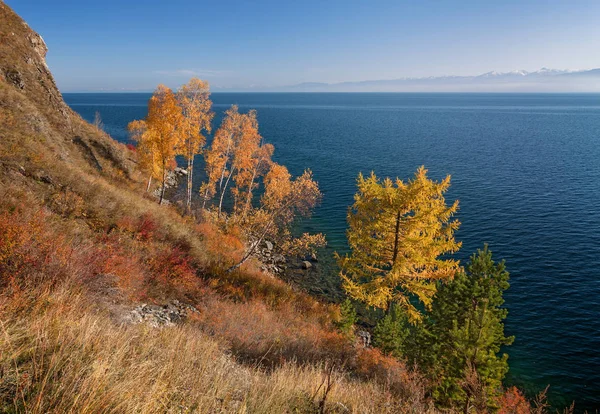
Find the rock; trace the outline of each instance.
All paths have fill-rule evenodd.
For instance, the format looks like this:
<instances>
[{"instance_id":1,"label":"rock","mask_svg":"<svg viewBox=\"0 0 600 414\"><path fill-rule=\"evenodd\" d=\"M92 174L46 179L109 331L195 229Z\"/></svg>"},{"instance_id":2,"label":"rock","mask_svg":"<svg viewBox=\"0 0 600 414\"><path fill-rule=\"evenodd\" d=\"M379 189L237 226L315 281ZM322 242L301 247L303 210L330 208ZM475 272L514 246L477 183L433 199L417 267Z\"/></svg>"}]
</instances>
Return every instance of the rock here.
<instances>
[{"instance_id":1,"label":"rock","mask_svg":"<svg viewBox=\"0 0 600 414\"><path fill-rule=\"evenodd\" d=\"M281 264L281 263L285 264L287 261L287 259L281 254L276 254L272 256L272 259L274 263L277 263Z\"/></svg>"},{"instance_id":2,"label":"rock","mask_svg":"<svg viewBox=\"0 0 600 414\"><path fill-rule=\"evenodd\" d=\"M310 260L313 262L318 262L318 258L316 254L317 253L312 253L310 256Z\"/></svg>"},{"instance_id":3,"label":"rock","mask_svg":"<svg viewBox=\"0 0 600 414\"><path fill-rule=\"evenodd\" d=\"M304 269L308 269L312 268L312 264L308 261L303 261L302 264L302 268Z\"/></svg>"},{"instance_id":4,"label":"rock","mask_svg":"<svg viewBox=\"0 0 600 414\"><path fill-rule=\"evenodd\" d=\"M370 346L371 340L371 335L368 331L362 330L357 332L357 334L360 339L362 342L363 349L364 348L366 348Z\"/></svg>"},{"instance_id":5,"label":"rock","mask_svg":"<svg viewBox=\"0 0 600 414\"><path fill-rule=\"evenodd\" d=\"M265 241L265 244L268 250L268 251L272 251L274 247L272 242L268 241Z\"/></svg>"},{"instance_id":6,"label":"rock","mask_svg":"<svg viewBox=\"0 0 600 414\"><path fill-rule=\"evenodd\" d=\"M25 84L22 78L22 76L19 72L15 70L9 69L10 70L6 70L4 74L6 79L11 83L13 84L21 90L25 88Z\"/></svg>"},{"instance_id":7,"label":"rock","mask_svg":"<svg viewBox=\"0 0 600 414\"><path fill-rule=\"evenodd\" d=\"M176 300L175 300L170 303L162 306L142 304L131 311L128 319L132 323L145 323L152 327L158 328L161 327L170 327L185 320L190 312L197 313L199 312L191 305L183 304Z\"/></svg>"}]
</instances>

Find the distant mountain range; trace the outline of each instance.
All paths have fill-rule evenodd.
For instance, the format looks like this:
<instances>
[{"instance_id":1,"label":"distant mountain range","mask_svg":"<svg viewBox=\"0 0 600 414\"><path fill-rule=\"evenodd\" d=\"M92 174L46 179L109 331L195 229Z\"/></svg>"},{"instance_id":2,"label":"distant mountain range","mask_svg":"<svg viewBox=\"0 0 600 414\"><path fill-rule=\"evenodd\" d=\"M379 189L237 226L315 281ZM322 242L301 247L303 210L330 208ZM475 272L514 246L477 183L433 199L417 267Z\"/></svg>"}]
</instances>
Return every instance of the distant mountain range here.
<instances>
[{"instance_id":1,"label":"distant mountain range","mask_svg":"<svg viewBox=\"0 0 600 414\"><path fill-rule=\"evenodd\" d=\"M387 80L375 80L351 82L329 83L310 82L287 86L275 87L263 87L235 88L236 91L293 92L600 92L600 68L588 70L572 71L543 68L534 72L530 72L522 70L507 72L500 72L492 71L476 76L452 76L409 78L403 78ZM214 89L224 91L234 88Z\"/></svg>"}]
</instances>

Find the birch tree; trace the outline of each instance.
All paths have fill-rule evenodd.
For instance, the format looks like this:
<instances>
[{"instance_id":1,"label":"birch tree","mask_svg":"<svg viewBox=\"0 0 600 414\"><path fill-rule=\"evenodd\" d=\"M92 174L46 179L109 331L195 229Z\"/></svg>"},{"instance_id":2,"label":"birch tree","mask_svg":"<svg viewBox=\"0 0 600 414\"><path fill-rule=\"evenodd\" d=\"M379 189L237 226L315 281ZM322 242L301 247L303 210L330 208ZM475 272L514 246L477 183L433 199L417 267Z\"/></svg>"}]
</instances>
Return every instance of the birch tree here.
<instances>
[{"instance_id":1,"label":"birch tree","mask_svg":"<svg viewBox=\"0 0 600 414\"><path fill-rule=\"evenodd\" d=\"M211 124L214 114L211 110L212 103L210 99L209 83L193 77L189 82L181 87L177 92L176 97L178 105L181 109L182 115L180 119L179 132L180 140L177 146L177 152L185 157L187 164L187 181L186 208L189 214L191 208L193 181L193 169L195 156L201 153L206 143L206 139L204 132L211 133Z\"/></svg>"}]
</instances>

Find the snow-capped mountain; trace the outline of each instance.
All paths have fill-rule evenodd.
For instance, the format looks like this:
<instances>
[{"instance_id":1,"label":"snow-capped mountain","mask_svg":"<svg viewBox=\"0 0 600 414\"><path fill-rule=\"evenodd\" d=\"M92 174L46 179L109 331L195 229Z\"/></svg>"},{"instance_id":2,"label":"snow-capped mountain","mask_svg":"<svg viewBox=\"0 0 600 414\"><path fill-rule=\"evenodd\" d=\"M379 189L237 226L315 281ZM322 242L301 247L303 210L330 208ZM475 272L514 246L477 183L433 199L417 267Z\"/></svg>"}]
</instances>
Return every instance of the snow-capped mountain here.
<instances>
[{"instance_id":1,"label":"snow-capped mountain","mask_svg":"<svg viewBox=\"0 0 600 414\"><path fill-rule=\"evenodd\" d=\"M261 88L262 91L296 92L600 92L600 69L582 70L576 71L544 68L536 71L516 70L508 72L502 72L492 71L474 76L451 76L402 78L386 80L373 80L353 82L329 83L310 82L287 86L268 88ZM245 89L249 91L257 89Z\"/></svg>"}]
</instances>

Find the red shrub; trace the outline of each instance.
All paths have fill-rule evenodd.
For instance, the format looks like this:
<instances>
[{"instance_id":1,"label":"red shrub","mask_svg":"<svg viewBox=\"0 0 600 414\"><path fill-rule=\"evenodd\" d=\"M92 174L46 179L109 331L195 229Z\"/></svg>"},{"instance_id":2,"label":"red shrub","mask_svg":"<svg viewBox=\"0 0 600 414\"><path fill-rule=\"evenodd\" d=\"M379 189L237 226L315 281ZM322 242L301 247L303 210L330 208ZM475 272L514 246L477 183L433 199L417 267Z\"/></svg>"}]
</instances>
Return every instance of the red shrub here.
<instances>
[{"instance_id":1,"label":"red shrub","mask_svg":"<svg viewBox=\"0 0 600 414\"><path fill-rule=\"evenodd\" d=\"M103 273L109 274L115 276L120 289L124 292L131 298L135 300L139 300L146 297L145 286L144 288L146 278L145 271L137 252L126 251L116 243L110 243L106 245L106 252L103 263Z\"/></svg>"},{"instance_id":2,"label":"red shrub","mask_svg":"<svg viewBox=\"0 0 600 414\"><path fill-rule=\"evenodd\" d=\"M157 231L158 226L157 226L156 222L150 213L146 213L139 217L137 228L137 236L140 240L147 241L153 239Z\"/></svg>"},{"instance_id":3,"label":"red shrub","mask_svg":"<svg viewBox=\"0 0 600 414\"><path fill-rule=\"evenodd\" d=\"M531 408L529 403L520 390L513 386L505 391L503 395L500 397L498 402L499 406L498 414L531 414Z\"/></svg>"},{"instance_id":4,"label":"red shrub","mask_svg":"<svg viewBox=\"0 0 600 414\"><path fill-rule=\"evenodd\" d=\"M190 257L177 248L167 247L151 255L148 263L151 287L155 288L155 292L159 296L167 297L174 295L181 297L186 296L195 296L202 288L201 280L198 277L195 270L190 263Z\"/></svg>"},{"instance_id":5,"label":"red shrub","mask_svg":"<svg viewBox=\"0 0 600 414\"><path fill-rule=\"evenodd\" d=\"M127 145L126 143L126 148L131 151L133 152L137 152L135 151L137 150L135 145L130 143L128 143Z\"/></svg>"},{"instance_id":6,"label":"red shrub","mask_svg":"<svg viewBox=\"0 0 600 414\"><path fill-rule=\"evenodd\" d=\"M102 250L95 244L86 240L71 241L65 232L53 227L51 215L41 210L31 215L26 214L21 209L15 212L0 214L0 288L10 287L13 293L22 289L26 290L31 287L38 285L52 285L65 280L89 281L99 273L104 257Z\"/></svg>"}]
</instances>

